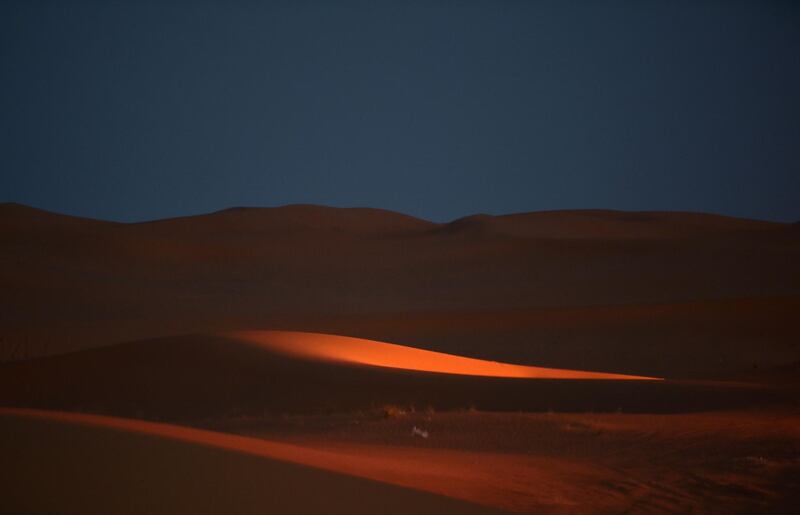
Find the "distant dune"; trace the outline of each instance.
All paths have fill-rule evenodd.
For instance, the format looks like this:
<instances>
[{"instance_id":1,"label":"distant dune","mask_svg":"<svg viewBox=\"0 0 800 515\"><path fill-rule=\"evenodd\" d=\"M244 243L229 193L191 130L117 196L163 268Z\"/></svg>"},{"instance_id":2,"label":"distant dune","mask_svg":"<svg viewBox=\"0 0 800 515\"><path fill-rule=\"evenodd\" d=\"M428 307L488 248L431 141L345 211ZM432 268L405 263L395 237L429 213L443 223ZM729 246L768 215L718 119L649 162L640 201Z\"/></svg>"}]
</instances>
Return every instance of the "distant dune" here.
<instances>
[{"instance_id":1,"label":"distant dune","mask_svg":"<svg viewBox=\"0 0 800 515\"><path fill-rule=\"evenodd\" d=\"M486 215L474 215L458 219L440 227L443 232L456 233L460 232L478 235L502 235L519 238L560 239L645 239L694 238L706 236L716 236L731 233L776 229L784 224L699 213L673 212L630 212L607 210L573 210L569 211L547 211L496 216Z\"/></svg>"},{"instance_id":2,"label":"distant dune","mask_svg":"<svg viewBox=\"0 0 800 515\"><path fill-rule=\"evenodd\" d=\"M441 225L384 210L297 206L229 209L211 214L132 224L97 221L55 214L16 204L0 204L0 270L2 326L0 360L11 360L174 334L220 332L249 327L324 331L326 320L345 325L343 333L385 340L420 317L464 317L452 330L469 333L472 314L517 320L523 312L540 321L553 309L570 310L596 319L590 310L607 313L609 322L643 306L706 303L755 302L776 298L776 316L763 318L765 330L787 334L784 306L800 299L800 234L796 226L702 214L599 211L556 211L499 216L477 215ZM501 359L519 352L518 341L541 342L541 329L514 324L518 331L508 342L495 338L486 358ZM379 334L361 334L361 319L398 319L397 327ZM737 336L738 315L702 330ZM679 340L697 339L699 335L680 321L666 329ZM607 325L579 319L574 320L578 333L606 332ZM592 364L555 362L542 364L559 368L592 368ZM410 338L436 343L447 339L417 331ZM557 339L570 341L572 331L561 331ZM607 342L630 339L624 334L614 334ZM759 345L755 334L744 343ZM462 336L467 345L482 345Z\"/></svg>"}]
</instances>

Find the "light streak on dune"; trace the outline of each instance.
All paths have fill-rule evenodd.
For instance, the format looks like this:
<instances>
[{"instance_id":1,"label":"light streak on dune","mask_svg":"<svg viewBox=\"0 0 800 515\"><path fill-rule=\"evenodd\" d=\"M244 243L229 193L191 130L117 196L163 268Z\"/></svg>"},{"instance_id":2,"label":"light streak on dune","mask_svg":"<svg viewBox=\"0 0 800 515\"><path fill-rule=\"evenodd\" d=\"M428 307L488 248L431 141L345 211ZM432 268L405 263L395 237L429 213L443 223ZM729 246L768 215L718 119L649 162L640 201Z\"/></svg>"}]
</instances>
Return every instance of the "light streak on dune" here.
<instances>
[{"instance_id":1,"label":"light streak on dune","mask_svg":"<svg viewBox=\"0 0 800 515\"><path fill-rule=\"evenodd\" d=\"M127 433L147 435L153 437L278 461L331 472L434 493L475 502L468 494L447 486L448 481L435 481L437 473L441 473L442 466L437 467L434 474L420 472L418 465L413 468L398 466L397 460L391 457L360 453L346 453L254 437L250 437L160 422L154 422L103 415L22 408L0 407L0 417L14 417L87 427L102 428ZM468 461L475 462L474 457Z\"/></svg>"},{"instance_id":2,"label":"light streak on dune","mask_svg":"<svg viewBox=\"0 0 800 515\"><path fill-rule=\"evenodd\" d=\"M323 460L306 459L303 448L294 445L177 425L103 415L23 408L0 407L0 416L13 416L94 427L100 427L143 434L217 448L308 465L316 465L316 461L325 461Z\"/></svg>"},{"instance_id":3,"label":"light streak on dune","mask_svg":"<svg viewBox=\"0 0 800 515\"><path fill-rule=\"evenodd\" d=\"M0 425L5 417L29 420L52 426L50 431L59 431L58 425L76 426L117 432L127 436L141 435L175 443L179 446L189 445L263 459L268 462L298 465L308 470L315 469L354 479L367 479L368 483L354 483L351 491L342 491L340 482L334 491L328 478L301 476L303 482L278 495L270 491L272 474L287 471L296 477L296 472L282 468L267 470L267 475L246 478L266 484L267 493L261 513L286 513L286 505L277 500L276 507L268 504L277 497L314 494L330 496L333 503L351 502L352 496L358 500L350 509L343 509L340 504L333 505L332 513L376 513L378 510L366 510L363 501L376 483L403 488L399 491L381 490L380 507L388 513L496 513L495 509L516 506L509 499L519 501L519 496L509 496L510 486L503 485L502 478L525 474L531 484L550 484L564 472L581 473L586 469L582 464L563 464L534 458L534 467L512 455L481 451L401 447L357 444L331 445L330 441L306 440L299 444L219 432L166 423L91 414L33 409L0 407ZM411 497L413 509L386 509L389 505L402 506L412 491L425 492L470 503L429 507L430 497ZM129 456L119 452L138 452L144 455L143 466L148 466L147 456L152 456L151 449L129 444L125 447L113 446L120 468L128 466ZM88 458L81 468L96 467L100 461L90 453L106 451L106 441L99 439L89 444L78 442L78 447L87 450ZM48 497L63 497L64 482L74 486L73 478L58 479L57 489L48 491L46 486L38 485ZM173 491L169 485L172 503L187 493L178 484ZM240 477L236 469L224 464L216 473ZM203 455L193 454L192 466L204 468ZM171 480L169 469L174 463L165 463L166 477ZM298 513L297 505L291 504L289 513ZM54 448L47 441L37 447ZM147 490L143 495L154 496L153 491ZM221 462L217 459L209 463L219 466ZM74 502L76 495L72 492L69 502ZM92 513L107 513L96 508ZM23 445L20 451L31 452ZM516 474L505 474L511 468ZM121 485L125 492L130 485Z\"/></svg>"},{"instance_id":4,"label":"light streak on dune","mask_svg":"<svg viewBox=\"0 0 800 515\"><path fill-rule=\"evenodd\" d=\"M543 379L601 380L660 380L661 378L609 373L540 367L512 364L466 357L366 339L316 333L284 331L239 331L228 334L235 339L273 351L302 358L407 370L450 374L491 377Z\"/></svg>"}]
</instances>

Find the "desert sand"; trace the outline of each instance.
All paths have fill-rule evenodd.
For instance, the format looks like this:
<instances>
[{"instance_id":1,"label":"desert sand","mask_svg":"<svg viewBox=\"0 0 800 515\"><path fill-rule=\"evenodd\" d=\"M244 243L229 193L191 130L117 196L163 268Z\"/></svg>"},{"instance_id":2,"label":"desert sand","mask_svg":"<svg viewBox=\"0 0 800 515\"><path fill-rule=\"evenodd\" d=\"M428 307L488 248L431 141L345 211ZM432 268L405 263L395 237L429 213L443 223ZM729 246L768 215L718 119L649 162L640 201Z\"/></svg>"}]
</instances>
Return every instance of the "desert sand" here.
<instances>
[{"instance_id":1,"label":"desert sand","mask_svg":"<svg viewBox=\"0 0 800 515\"><path fill-rule=\"evenodd\" d=\"M324 452L296 446L182 427L131 420L75 414L0 409L1 448L4 459L1 478L4 486L3 513L165 513L343 513L483 513L492 513L490 509L415 490L400 488L346 474L326 472L335 468L336 458Z\"/></svg>"},{"instance_id":2,"label":"desert sand","mask_svg":"<svg viewBox=\"0 0 800 515\"><path fill-rule=\"evenodd\" d=\"M660 380L658 378L599 372L556 369L483 360L366 339L326 334L291 331L240 331L229 335L235 340L257 346L271 352L276 352L307 359L413 371L472 376L539 379L606 380Z\"/></svg>"},{"instance_id":3,"label":"desert sand","mask_svg":"<svg viewBox=\"0 0 800 515\"><path fill-rule=\"evenodd\" d=\"M388 211L300 206L231 209L205 215L131 224L74 218L15 204L0 206L0 361L0 429L11 466L3 466L3 495L21 512L260 512L265 509L303 513L399 511L464 513L480 509L546 513L797 512L800 458L800 271L800 233L797 226L692 213L575 211L473 216L439 224ZM352 492L364 492L363 505Z\"/></svg>"},{"instance_id":4,"label":"desert sand","mask_svg":"<svg viewBox=\"0 0 800 515\"><path fill-rule=\"evenodd\" d=\"M684 344L703 352L705 337L748 349L721 368L779 364L786 360L786 349L798 334L793 321L800 285L798 226L688 213L633 213L606 211L545 212L494 217L480 216L439 224L385 211L304 206L257 209L233 209L207 215L133 224L116 223L67 217L16 204L1 204L0 209L0 280L5 293L0 300L4 323L1 346L3 359L29 357L172 335L256 329L278 329L343 334L504 361L528 361L553 368L592 369L591 364L560 363L559 348L575 359L590 347L625 345L646 335L671 360L671 349ZM641 370L646 375L670 375Z\"/></svg>"}]
</instances>

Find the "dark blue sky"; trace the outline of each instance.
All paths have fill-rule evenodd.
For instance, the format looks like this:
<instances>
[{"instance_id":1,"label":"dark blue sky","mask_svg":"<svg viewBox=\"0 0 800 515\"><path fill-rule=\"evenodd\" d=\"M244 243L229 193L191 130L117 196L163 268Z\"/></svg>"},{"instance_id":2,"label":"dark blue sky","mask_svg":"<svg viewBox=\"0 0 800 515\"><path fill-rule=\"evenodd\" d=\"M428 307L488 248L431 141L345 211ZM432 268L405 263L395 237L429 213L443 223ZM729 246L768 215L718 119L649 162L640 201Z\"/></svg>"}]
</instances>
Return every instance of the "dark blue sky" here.
<instances>
[{"instance_id":1,"label":"dark blue sky","mask_svg":"<svg viewBox=\"0 0 800 515\"><path fill-rule=\"evenodd\" d=\"M566 208L693 210L786 221L800 219L800 2L605 1L319 1L19 1L0 1L0 201L15 201L70 214L128 221L204 212L232 206L298 203L380 207L444 221L475 212L501 213Z\"/></svg>"}]
</instances>

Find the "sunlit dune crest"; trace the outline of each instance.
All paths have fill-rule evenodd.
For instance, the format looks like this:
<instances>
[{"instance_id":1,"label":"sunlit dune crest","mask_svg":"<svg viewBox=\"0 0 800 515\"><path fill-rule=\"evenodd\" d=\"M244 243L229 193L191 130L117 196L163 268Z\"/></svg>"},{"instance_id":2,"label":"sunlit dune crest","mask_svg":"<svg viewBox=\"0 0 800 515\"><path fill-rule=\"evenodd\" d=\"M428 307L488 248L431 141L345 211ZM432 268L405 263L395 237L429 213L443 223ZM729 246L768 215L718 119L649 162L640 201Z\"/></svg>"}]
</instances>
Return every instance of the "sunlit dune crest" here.
<instances>
[{"instance_id":1,"label":"sunlit dune crest","mask_svg":"<svg viewBox=\"0 0 800 515\"><path fill-rule=\"evenodd\" d=\"M620 374L527 366L472 358L366 339L316 333L281 331L236 331L228 335L241 341L277 352L304 358L398 369L449 374L491 377L544 379L601 380L659 380L659 378Z\"/></svg>"}]
</instances>

